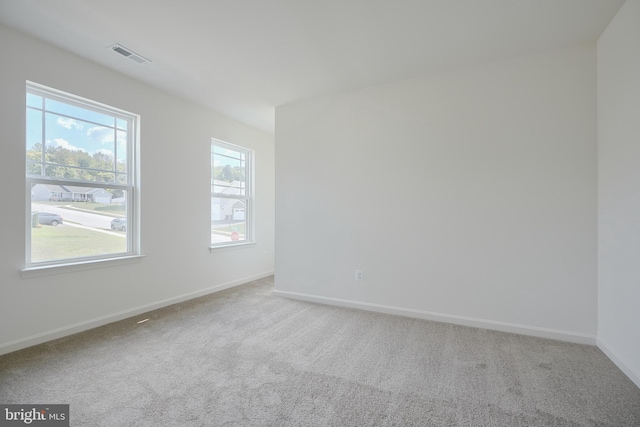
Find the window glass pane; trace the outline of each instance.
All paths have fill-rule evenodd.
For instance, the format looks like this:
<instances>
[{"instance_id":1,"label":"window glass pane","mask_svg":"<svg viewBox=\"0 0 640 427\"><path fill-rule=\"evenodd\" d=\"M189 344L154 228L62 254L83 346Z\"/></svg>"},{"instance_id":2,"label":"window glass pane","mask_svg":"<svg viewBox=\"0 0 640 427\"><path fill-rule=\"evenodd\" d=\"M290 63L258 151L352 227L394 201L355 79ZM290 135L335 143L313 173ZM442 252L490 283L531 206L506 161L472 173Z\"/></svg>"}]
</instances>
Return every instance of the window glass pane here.
<instances>
[{"instance_id":1,"label":"window glass pane","mask_svg":"<svg viewBox=\"0 0 640 427\"><path fill-rule=\"evenodd\" d=\"M26 102L27 102L27 106L42 109L43 105L42 104L42 97L29 93L27 93Z\"/></svg>"},{"instance_id":2,"label":"window glass pane","mask_svg":"<svg viewBox=\"0 0 640 427\"><path fill-rule=\"evenodd\" d=\"M41 151L42 135L42 111L28 108L26 112L27 117L26 136L26 146L27 150L33 150L35 145L40 144L34 149L37 151Z\"/></svg>"},{"instance_id":3,"label":"window glass pane","mask_svg":"<svg viewBox=\"0 0 640 427\"><path fill-rule=\"evenodd\" d=\"M42 141L42 111L27 108L26 145L27 171L28 175L40 176L42 173L42 152L43 148Z\"/></svg>"},{"instance_id":4,"label":"window glass pane","mask_svg":"<svg viewBox=\"0 0 640 427\"><path fill-rule=\"evenodd\" d=\"M117 254L127 252L126 191L67 185L48 185L39 183L31 186L31 262L42 262L94 256Z\"/></svg>"},{"instance_id":5,"label":"window glass pane","mask_svg":"<svg viewBox=\"0 0 640 427\"><path fill-rule=\"evenodd\" d=\"M126 164L127 158L126 156L127 152L126 147L127 149L127 132L123 131L117 131L117 142L116 146L117 150L117 154L116 158L117 168L118 171L126 172Z\"/></svg>"},{"instance_id":6,"label":"window glass pane","mask_svg":"<svg viewBox=\"0 0 640 427\"><path fill-rule=\"evenodd\" d=\"M127 131L127 121L123 119L116 119L116 124L117 128Z\"/></svg>"},{"instance_id":7,"label":"window glass pane","mask_svg":"<svg viewBox=\"0 0 640 427\"><path fill-rule=\"evenodd\" d=\"M245 154L215 145L213 147L212 176L213 180L212 185L212 192L228 195L246 195L246 163Z\"/></svg>"},{"instance_id":8,"label":"window glass pane","mask_svg":"<svg viewBox=\"0 0 640 427\"><path fill-rule=\"evenodd\" d=\"M244 196L246 191L244 184L244 181L239 181L235 180L230 182L223 180L214 179L212 186L212 190L214 193L227 195L238 196Z\"/></svg>"},{"instance_id":9,"label":"window glass pane","mask_svg":"<svg viewBox=\"0 0 640 427\"><path fill-rule=\"evenodd\" d=\"M246 241L247 237L247 201L243 200L211 197L211 244L228 243L236 241Z\"/></svg>"},{"instance_id":10,"label":"window glass pane","mask_svg":"<svg viewBox=\"0 0 640 427\"><path fill-rule=\"evenodd\" d=\"M55 113L58 113L62 115L69 116L82 120L110 127L115 127L115 118L112 116L76 106L47 98L45 100L45 110Z\"/></svg>"},{"instance_id":11,"label":"window glass pane","mask_svg":"<svg viewBox=\"0 0 640 427\"><path fill-rule=\"evenodd\" d=\"M42 163L38 162L35 162L29 159L27 161L27 175L34 176L36 176L41 175L42 171ZM29 153L26 154L29 156Z\"/></svg>"},{"instance_id":12,"label":"window glass pane","mask_svg":"<svg viewBox=\"0 0 640 427\"><path fill-rule=\"evenodd\" d=\"M79 181L89 181L105 183L111 183L115 182L115 173L102 171L91 171L81 168L66 166L58 166L49 164L45 164L45 175L52 178Z\"/></svg>"},{"instance_id":13,"label":"window glass pane","mask_svg":"<svg viewBox=\"0 0 640 427\"><path fill-rule=\"evenodd\" d=\"M224 148L219 145L214 145L213 148L213 152L216 154L221 154L231 156L239 154L237 152L230 149Z\"/></svg>"}]
</instances>

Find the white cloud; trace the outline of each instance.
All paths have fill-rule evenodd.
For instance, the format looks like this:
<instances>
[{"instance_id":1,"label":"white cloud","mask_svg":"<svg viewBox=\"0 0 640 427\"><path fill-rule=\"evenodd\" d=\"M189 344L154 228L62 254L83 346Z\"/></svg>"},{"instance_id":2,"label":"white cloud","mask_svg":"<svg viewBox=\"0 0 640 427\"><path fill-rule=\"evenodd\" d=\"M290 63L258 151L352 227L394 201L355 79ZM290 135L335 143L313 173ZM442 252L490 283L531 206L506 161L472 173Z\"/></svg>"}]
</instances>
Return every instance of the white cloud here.
<instances>
[{"instance_id":1,"label":"white cloud","mask_svg":"<svg viewBox=\"0 0 640 427\"><path fill-rule=\"evenodd\" d=\"M75 120L70 118L58 117L57 122L59 125L67 129L73 129L71 128L79 129L79 130L83 129L83 125Z\"/></svg>"},{"instance_id":2,"label":"white cloud","mask_svg":"<svg viewBox=\"0 0 640 427\"><path fill-rule=\"evenodd\" d=\"M67 149L71 151L85 151L80 148L72 145L67 141L61 138L57 138L52 141L48 140L47 139L46 143L57 147L61 147Z\"/></svg>"},{"instance_id":3,"label":"white cloud","mask_svg":"<svg viewBox=\"0 0 640 427\"><path fill-rule=\"evenodd\" d=\"M114 143L114 138L113 129L108 128L100 126L95 126L87 129L87 136L99 142L104 144L109 143Z\"/></svg>"}]
</instances>

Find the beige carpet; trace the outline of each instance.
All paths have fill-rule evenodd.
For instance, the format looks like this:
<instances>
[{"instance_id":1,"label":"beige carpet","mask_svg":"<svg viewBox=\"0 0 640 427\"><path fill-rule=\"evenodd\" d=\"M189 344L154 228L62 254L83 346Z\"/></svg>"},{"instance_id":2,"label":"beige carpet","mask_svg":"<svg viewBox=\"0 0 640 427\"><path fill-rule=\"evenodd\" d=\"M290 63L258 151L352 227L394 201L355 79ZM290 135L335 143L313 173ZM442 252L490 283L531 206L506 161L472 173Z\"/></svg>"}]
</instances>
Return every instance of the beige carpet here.
<instances>
[{"instance_id":1,"label":"beige carpet","mask_svg":"<svg viewBox=\"0 0 640 427\"><path fill-rule=\"evenodd\" d=\"M640 390L595 347L568 343L282 299L271 295L273 279L264 279L246 285L0 357L0 403L69 403L72 426L529 426L640 426ZM148 316L151 320L140 325L135 322Z\"/></svg>"}]
</instances>

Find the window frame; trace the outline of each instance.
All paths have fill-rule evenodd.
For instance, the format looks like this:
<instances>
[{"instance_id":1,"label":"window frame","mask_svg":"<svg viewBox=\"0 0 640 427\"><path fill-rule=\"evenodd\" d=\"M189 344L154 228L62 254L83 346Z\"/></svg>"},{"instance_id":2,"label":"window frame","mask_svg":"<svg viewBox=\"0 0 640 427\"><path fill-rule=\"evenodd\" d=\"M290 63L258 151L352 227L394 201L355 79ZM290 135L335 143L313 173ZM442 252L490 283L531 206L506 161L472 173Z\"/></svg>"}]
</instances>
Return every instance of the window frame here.
<instances>
[{"instance_id":1,"label":"window frame","mask_svg":"<svg viewBox=\"0 0 640 427\"><path fill-rule=\"evenodd\" d=\"M236 200L244 202L245 206L245 239L236 241L228 241L216 243L212 242L210 236L210 251L255 244L255 196L254 192L255 184L255 172L254 168L255 158L255 151L249 148L223 141L212 137L210 147L211 151L210 166L211 171L210 182L210 187L211 199L218 198ZM244 195L231 195L214 191L214 147L216 146L227 150L231 150L245 155L245 164L244 171L245 175L244 188ZM213 212L210 210L209 219L211 226Z\"/></svg>"},{"instance_id":2,"label":"window frame","mask_svg":"<svg viewBox=\"0 0 640 427\"><path fill-rule=\"evenodd\" d=\"M126 124L126 171L119 171L114 167L114 181L109 183L51 177L46 177L43 172L40 176L29 175L29 162L26 153L29 149L26 143L28 137L25 130L25 174L25 263L22 271L40 270L49 268L91 264L106 261L127 259L140 256L139 212L140 208L139 199L140 167L139 156L139 128L140 116L130 112L27 80L25 88L25 128L28 124L27 112L31 109L42 112L41 127L42 125L41 138L43 146L43 158L40 164L43 169L48 165L44 157L45 147L45 117L47 113L92 123L82 118L64 115L60 113L46 110L44 98L94 112L114 117L114 132L118 131L118 120L124 120ZM34 262L32 258L32 221L31 217L32 199L32 187L37 184L69 186L102 189L120 189L126 194L126 211L127 227L125 252L110 253L40 261ZM28 105L26 98L30 94L42 97L43 103L39 108ZM119 182L118 178L119 174L126 174L126 183ZM117 139L114 143L115 156L117 152ZM64 166L89 170L91 169L72 166ZM94 125L108 127L99 122Z\"/></svg>"}]
</instances>

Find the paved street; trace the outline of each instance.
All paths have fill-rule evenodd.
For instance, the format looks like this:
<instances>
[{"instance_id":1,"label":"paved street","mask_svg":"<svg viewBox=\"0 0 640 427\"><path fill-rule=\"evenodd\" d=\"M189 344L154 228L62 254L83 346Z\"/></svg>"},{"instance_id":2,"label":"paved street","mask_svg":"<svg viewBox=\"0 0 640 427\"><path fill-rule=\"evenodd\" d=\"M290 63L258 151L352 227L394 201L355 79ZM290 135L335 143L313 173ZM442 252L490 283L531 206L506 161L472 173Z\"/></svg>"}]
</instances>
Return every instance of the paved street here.
<instances>
[{"instance_id":1,"label":"paved street","mask_svg":"<svg viewBox=\"0 0 640 427\"><path fill-rule=\"evenodd\" d=\"M71 225L70 223L78 224L87 228L95 229L99 231L106 230L110 230L110 224L112 219L116 218L116 216L109 216L87 212L74 210L70 209L66 209L60 205L53 205L32 203L32 211L56 213L61 216L64 224ZM125 236L125 233L121 232L112 232L115 234Z\"/></svg>"}]
</instances>

